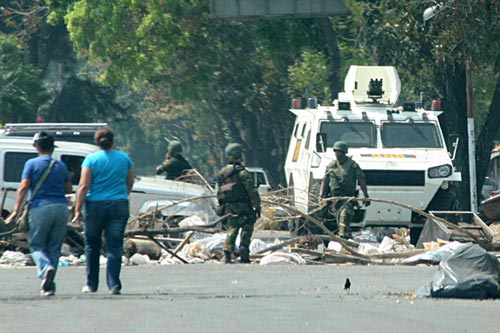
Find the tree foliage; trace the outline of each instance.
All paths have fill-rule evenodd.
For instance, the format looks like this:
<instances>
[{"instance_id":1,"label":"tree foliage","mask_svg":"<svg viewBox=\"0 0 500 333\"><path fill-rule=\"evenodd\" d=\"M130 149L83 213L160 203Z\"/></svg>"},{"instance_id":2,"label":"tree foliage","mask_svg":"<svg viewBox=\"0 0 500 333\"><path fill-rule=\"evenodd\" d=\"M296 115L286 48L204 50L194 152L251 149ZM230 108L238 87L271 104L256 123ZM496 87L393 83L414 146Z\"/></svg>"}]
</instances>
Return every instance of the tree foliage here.
<instances>
[{"instance_id":1,"label":"tree foliage","mask_svg":"<svg viewBox=\"0 0 500 333\"><path fill-rule=\"evenodd\" d=\"M184 140L198 165L208 164L205 170L211 172L223 162L222 148L231 141L238 141L246 147L247 163L261 165L270 170L275 179L282 171L282 161L286 151L292 117L287 111L290 97L286 90L291 86L287 79L288 67L293 64L306 47L319 53L326 47L320 24L314 20L291 21L273 20L243 22L214 20L208 16L208 1L132 1L121 0L112 2L74 1L64 17L72 40L80 54L103 66L102 81L113 86L124 81L146 95L147 108L140 112L140 120L150 139L165 146L163 138L177 137ZM322 86L319 93L327 96Z\"/></svg>"},{"instance_id":2,"label":"tree foliage","mask_svg":"<svg viewBox=\"0 0 500 333\"><path fill-rule=\"evenodd\" d=\"M305 96L303 97L315 96L321 104L331 103L332 97L329 90L327 79L327 60L325 54L322 52L316 52L308 50L304 50L301 56L293 65L289 67L289 77L290 90L289 95L294 96Z\"/></svg>"},{"instance_id":3,"label":"tree foliage","mask_svg":"<svg viewBox=\"0 0 500 333\"><path fill-rule=\"evenodd\" d=\"M387 1L350 1L363 7L362 36L360 45L371 51L378 64L397 66L406 87L412 87L414 96L422 95L426 104L432 99L441 99L445 113L441 118L445 134L457 133L460 137L460 144L457 157L458 167L462 172L463 184L461 193L462 201L467 205L469 178L467 158L467 110L465 65L468 60L473 65L471 70L473 77L486 79L490 84L476 81L481 86L499 86L498 64L500 52L500 19L500 2L492 0L443 1L439 3L441 7L436 16L427 22L423 22L422 14L426 8L437 5L436 1L405 2L391 0ZM493 142L500 125L500 119L494 111L500 107L496 94L500 92L497 87L489 96L481 93L480 88L475 90L475 97L479 97L477 105L489 105L487 115L476 144L477 160L477 181L479 190L485 175Z\"/></svg>"},{"instance_id":4,"label":"tree foliage","mask_svg":"<svg viewBox=\"0 0 500 333\"><path fill-rule=\"evenodd\" d=\"M32 117L37 113L55 121L108 121L124 130L122 141L129 151L149 154L139 162L151 169L162 159L168 140L175 138L182 141L193 165L210 175L223 163L223 148L228 142L237 141L245 145L247 163L266 167L276 181L284 181L282 171L293 117L287 110L292 97L318 96L323 104L328 104L340 89L349 65L391 65L397 67L403 84L402 100L421 100L428 106L432 99L442 99L445 112L441 120L446 135L459 131L462 144L458 155L459 167L467 180L465 62L471 61L474 84L474 100L480 126L477 143L479 180L483 178L487 158L500 124L497 114L500 92L498 81L500 40L499 2L494 0L439 1L443 9L429 22L422 21L423 10L438 3L434 1L345 0L354 15L327 19L220 20L209 17L209 0L117 0L109 1L87 0L47 0L43 1L6 0L1 14L0 31L9 34L11 46L27 45L17 50L7 47L1 61L21 68L16 75L39 80L11 80L13 71L2 69L0 91L18 104L2 103L0 115L8 117L10 110L21 110ZM18 82L20 91L5 90ZM488 109L481 114L479 107ZM469 188L465 181L464 192Z\"/></svg>"},{"instance_id":5,"label":"tree foliage","mask_svg":"<svg viewBox=\"0 0 500 333\"><path fill-rule=\"evenodd\" d=\"M38 107L46 98L42 84L38 76L38 71L25 60L25 50L22 43L17 39L0 33L0 122L4 123L9 122L23 122L34 121Z\"/></svg>"},{"instance_id":6,"label":"tree foliage","mask_svg":"<svg viewBox=\"0 0 500 333\"><path fill-rule=\"evenodd\" d=\"M123 118L126 109L116 101L114 90L97 82L94 78L99 71L99 67L89 68L83 59L76 59L64 22L54 20L52 26L46 22L50 14L56 12L62 13L63 7L55 5L57 1L46 1L6 0L0 8L0 30L25 47L14 55L5 54L4 59L13 56L13 61L23 61L26 65L22 71L24 76L31 76L33 85L39 84L31 91L9 92L10 98L21 98L23 92L31 97L31 111L28 116L22 116L25 112L17 111L24 122L34 122L37 115L47 121L57 122L72 121L80 122L93 121L109 121L112 115L113 120Z\"/></svg>"}]
</instances>

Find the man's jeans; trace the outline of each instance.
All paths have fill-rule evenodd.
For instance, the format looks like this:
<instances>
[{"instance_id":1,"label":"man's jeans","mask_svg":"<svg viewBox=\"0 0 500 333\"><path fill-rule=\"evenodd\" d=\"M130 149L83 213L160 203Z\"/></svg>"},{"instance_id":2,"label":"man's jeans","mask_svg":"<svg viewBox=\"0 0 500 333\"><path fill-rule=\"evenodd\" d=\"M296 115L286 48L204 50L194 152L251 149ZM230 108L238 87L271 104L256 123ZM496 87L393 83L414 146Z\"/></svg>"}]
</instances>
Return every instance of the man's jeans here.
<instances>
[{"instance_id":1,"label":"man's jeans","mask_svg":"<svg viewBox=\"0 0 500 333\"><path fill-rule=\"evenodd\" d=\"M129 204L128 200L108 200L106 201L86 201L85 206L85 245L87 285L93 291L97 291L99 282L99 261L102 244L102 233L104 232L107 257L107 266L106 275L107 285L110 291L120 291L122 287L119 276L120 276L124 232L129 216Z\"/></svg>"},{"instance_id":2,"label":"man's jeans","mask_svg":"<svg viewBox=\"0 0 500 333\"><path fill-rule=\"evenodd\" d=\"M66 232L68 219L68 204L50 204L39 207L30 208L29 215L30 245L31 255L37 267L38 277L44 279L47 269L51 266L56 270L61 252L61 248L66 236Z\"/></svg>"}]
</instances>

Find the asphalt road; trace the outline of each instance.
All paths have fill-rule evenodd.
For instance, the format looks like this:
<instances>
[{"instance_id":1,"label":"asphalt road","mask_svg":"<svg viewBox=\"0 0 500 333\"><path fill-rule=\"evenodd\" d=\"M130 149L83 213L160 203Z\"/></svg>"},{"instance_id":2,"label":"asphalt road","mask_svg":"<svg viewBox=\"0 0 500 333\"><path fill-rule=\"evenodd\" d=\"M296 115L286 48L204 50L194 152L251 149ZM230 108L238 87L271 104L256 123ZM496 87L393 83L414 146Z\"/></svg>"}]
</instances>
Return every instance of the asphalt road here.
<instances>
[{"instance_id":1,"label":"asphalt road","mask_svg":"<svg viewBox=\"0 0 500 333\"><path fill-rule=\"evenodd\" d=\"M430 280L437 270L436 266L430 267L330 265L282 266L194 264L189 265L122 267L123 295L109 296L105 287L104 269L101 267L101 286L96 294L80 294L85 272L84 267L60 267L57 277L57 296L48 298L39 297L40 280L35 278L35 267L0 267L0 332L257 332L490 332L500 332L500 300L479 301L473 300L416 299L410 295ZM352 284L350 295L343 291L344 281L348 276Z\"/></svg>"}]
</instances>

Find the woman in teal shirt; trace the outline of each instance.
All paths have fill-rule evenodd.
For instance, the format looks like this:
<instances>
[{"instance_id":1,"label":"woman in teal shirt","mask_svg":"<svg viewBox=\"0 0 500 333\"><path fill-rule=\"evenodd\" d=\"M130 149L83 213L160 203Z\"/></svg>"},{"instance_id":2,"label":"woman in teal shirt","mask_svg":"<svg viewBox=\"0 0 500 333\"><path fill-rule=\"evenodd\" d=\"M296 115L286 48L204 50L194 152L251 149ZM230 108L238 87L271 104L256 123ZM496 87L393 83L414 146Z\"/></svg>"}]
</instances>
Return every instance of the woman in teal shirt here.
<instances>
[{"instance_id":1,"label":"woman in teal shirt","mask_svg":"<svg viewBox=\"0 0 500 333\"><path fill-rule=\"evenodd\" d=\"M133 163L127 154L114 148L114 132L108 127L104 127L95 132L95 141L101 150L87 156L82 163L82 170L75 209L75 220L82 219L82 209L84 205L85 238L86 272L87 282L81 292L97 292L99 280L99 260L102 244L102 234L104 233L107 258L106 278L109 293L116 295L121 293L122 285L120 280L121 262L124 232L129 216L129 206L128 195L132 189L134 177L133 168Z\"/></svg>"}]
</instances>

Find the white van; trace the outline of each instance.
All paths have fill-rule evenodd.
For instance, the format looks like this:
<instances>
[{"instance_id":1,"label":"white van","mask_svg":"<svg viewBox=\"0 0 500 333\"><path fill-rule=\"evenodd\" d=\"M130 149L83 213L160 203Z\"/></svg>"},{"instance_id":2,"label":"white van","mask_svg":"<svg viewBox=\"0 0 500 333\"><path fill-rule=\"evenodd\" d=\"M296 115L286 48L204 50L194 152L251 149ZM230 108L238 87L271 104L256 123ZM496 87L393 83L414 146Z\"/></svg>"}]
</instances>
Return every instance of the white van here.
<instances>
[{"instance_id":1,"label":"white van","mask_svg":"<svg viewBox=\"0 0 500 333\"><path fill-rule=\"evenodd\" d=\"M155 206L161 207L179 201L196 197L203 197L195 202L189 201L185 204L178 207L173 207L162 211L163 215L167 215L173 211L177 211L181 207L191 207L196 206L198 210L205 210L206 221L213 219L215 217L215 210L217 203L213 191L206 187L201 185L178 181L162 179L151 177L137 176L135 179L133 189L130 195L130 213L138 215L144 213L150 209L154 209ZM186 209L182 215L186 217Z\"/></svg>"},{"instance_id":2,"label":"white van","mask_svg":"<svg viewBox=\"0 0 500 333\"><path fill-rule=\"evenodd\" d=\"M2 217L4 218L9 215L15 205L16 192L20 184L22 171L27 160L38 156L31 137L12 137L0 135L0 191L2 206ZM175 201L203 195L210 195L209 190L199 185L182 182L146 177L136 177L130 198L130 215L136 215L141 207L146 201L155 200L170 200ZM72 177L73 191L76 191L80 180L81 165L86 155L99 150L97 146L89 144L76 142L55 141L56 147L52 157L65 163ZM212 215L215 204L214 200L206 199L207 215Z\"/></svg>"},{"instance_id":3,"label":"white van","mask_svg":"<svg viewBox=\"0 0 500 333\"><path fill-rule=\"evenodd\" d=\"M16 192L20 184L21 175L26 161L30 159L38 156L36 149L33 146L32 138L24 137L10 137L0 136L0 192L2 203L2 217L7 217L15 205ZM62 141L56 141L56 147L52 157L65 163L68 167L72 180L74 190L76 190L80 178L81 164L85 156L99 149L97 146L88 144Z\"/></svg>"}]
</instances>

